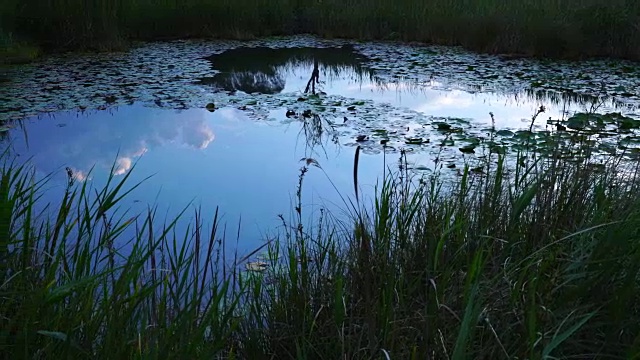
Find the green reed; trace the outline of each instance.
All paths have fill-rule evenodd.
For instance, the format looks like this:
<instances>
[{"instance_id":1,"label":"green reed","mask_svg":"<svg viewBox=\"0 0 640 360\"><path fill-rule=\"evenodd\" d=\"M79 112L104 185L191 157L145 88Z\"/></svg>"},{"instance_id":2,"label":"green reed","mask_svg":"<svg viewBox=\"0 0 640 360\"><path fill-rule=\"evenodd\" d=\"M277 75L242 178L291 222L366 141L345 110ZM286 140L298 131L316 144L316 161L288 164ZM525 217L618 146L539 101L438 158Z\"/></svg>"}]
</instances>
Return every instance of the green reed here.
<instances>
[{"instance_id":1,"label":"green reed","mask_svg":"<svg viewBox=\"0 0 640 360\"><path fill-rule=\"evenodd\" d=\"M346 217L321 211L311 227L305 220L304 177L310 171L322 171L322 165L309 158L301 169L294 210L275 237L246 259L226 259L217 216L207 229L199 211L183 235L175 230L180 217L165 223L156 221L154 207L141 214L129 214L118 206L130 191L145 184L128 184L128 174L119 179L113 176L99 189L76 181L71 171L59 202L43 208L40 200L49 178L36 178L33 168L3 153L0 190L0 352L11 358L87 358L348 359L585 358L638 358L640 354L640 242L640 196L637 165L624 162L620 157L610 158L601 166L593 166L594 157L574 161L536 154L524 149L517 161L491 152L482 167L467 167L455 179L436 169L433 176L414 178L402 153L400 170L384 176L372 202L344 195ZM244 264L262 250L266 271L244 272ZM357 159L354 165L354 187L359 188Z\"/></svg>"},{"instance_id":2,"label":"green reed","mask_svg":"<svg viewBox=\"0 0 640 360\"><path fill-rule=\"evenodd\" d=\"M345 0L149 0L115 1L99 0L88 2L80 0L26 0L21 2L7 1L2 19L4 32L15 33L45 47L56 49L73 49L78 48L101 49L119 48L129 40L197 37L242 39L261 36L309 33L330 37L401 40L464 46L478 51L557 57L607 56L640 59L640 53L640 4L631 0L614 0L605 2L598 0L529 0L525 1L491 0L472 1L466 0Z\"/></svg>"}]
</instances>

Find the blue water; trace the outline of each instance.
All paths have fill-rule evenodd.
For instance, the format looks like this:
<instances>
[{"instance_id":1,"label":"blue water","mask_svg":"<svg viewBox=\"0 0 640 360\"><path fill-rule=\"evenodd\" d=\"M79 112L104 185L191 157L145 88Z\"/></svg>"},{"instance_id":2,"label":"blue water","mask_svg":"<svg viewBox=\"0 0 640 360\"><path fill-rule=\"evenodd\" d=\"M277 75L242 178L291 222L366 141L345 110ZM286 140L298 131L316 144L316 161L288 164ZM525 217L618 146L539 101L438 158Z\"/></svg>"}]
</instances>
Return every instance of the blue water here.
<instances>
[{"instance_id":1,"label":"blue water","mask_svg":"<svg viewBox=\"0 0 640 360\"><path fill-rule=\"evenodd\" d=\"M52 172L56 174L48 185L45 200L55 202L61 198L66 182L65 166L71 167L79 181L87 181L99 188L106 180L113 165L116 182L135 165L127 183L131 186L143 180L143 185L134 190L122 203L124 208L130 207L130 213L142 212L150 205L157 204L159 216L170 219L191 203L190 209L184 216L185 221L193 218L195 207L201 207L204 219L211 219L217 205L229 229L228 237L235 243L238 224L242 220L239 247L247 251L262 245L265 235L281 224L278 214L290 217L303 157L313 156L323 169L311 166L304 179L303 194L303 215L310 215L322 208L338 210L345 207L341 196L353 196L353 158L355 149L351 147L342 148L332 144L326 147L327 155L317 156L307 150L299 133L301 126L295 123L285 126L277 123L255 122L236 109L222 109L213 113L200 109L178 111L157 109L134 105L106 111L82 113L69 112L24 121L26 136L18 128L10 132L14 151L22 157L29 157L41 176ZM371 195L377 178L383 168L383 157L362 156L359 166L359 179L364 193Z\"/></svg>"},{"instance_id":2,"label":"blue water","mask_svg":"<svg viewBox=\"0 0 640 360\"><path fill-rule=\"evenodd\" d=\"M215 209L219 207L228 240L237 243L239 253L247 253L263 244L282 224L278 214L288 220L292 217L302 159L311 157L317 161L322 169L311 166L304 179L303 192L303 218L317 218L320 208L326 208L339 218L354 195L353 180L354 139L337 132L337 143L332 142L331 132L323 133L319 145L309 149L302 122L285 118L286 108L277 106L270 110L270 120L256 120L236 108L224 107L212 112L205 109L171 110L134 103L105 110L56 112L26 119L18 126L7 132L13 151L23 159L29 158L41 176L54 173L43 200L55 203L61 199L66 182L65 167L70 167L79 182L86 181L98 188L102 187L115 163L113 174L117 182L136 165L127 184L131 186L151 176L121 203L121 209L133 214L145 211L149 205L158 205L158 220L171 219L188 205L188 210L177 229L180 234L191 221L196 208L201 208L205 225L210 225ZM327 94L374 101L432 116L470 118L489 125L493 112L498 128L527 128L533 113L543 104L548 108L545 117L563 118L568 110L583 110L587 105L555 103L509 94L475 92L445 87L434 81L416 88L402 83L379 83L346 67L335 77L321 71L322 89ZM358 172L361 195L370 200L385 168L397 169L398 154L361 154ZM312 69L309 64L299 63L278 70L279 79L272 81L283 94L304 91ZM432 153L412 152L409 157L410 161L425 168L433 167ZM543 129L546 125L543 118L535 125ZM383 124L386 113L381 113L379 123Z\"/></svg>"}]
</instances>

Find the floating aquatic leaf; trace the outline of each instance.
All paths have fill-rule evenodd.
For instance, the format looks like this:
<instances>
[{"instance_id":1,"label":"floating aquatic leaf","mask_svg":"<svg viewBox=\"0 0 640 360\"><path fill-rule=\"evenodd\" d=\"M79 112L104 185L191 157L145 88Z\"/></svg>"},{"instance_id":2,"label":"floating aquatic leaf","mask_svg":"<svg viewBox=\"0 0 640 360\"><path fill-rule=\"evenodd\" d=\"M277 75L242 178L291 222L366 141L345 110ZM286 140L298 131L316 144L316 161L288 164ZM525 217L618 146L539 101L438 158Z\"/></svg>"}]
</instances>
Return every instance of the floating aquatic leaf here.
<instances>
[{"instance_id":1,"label":"floating aquatic leaf","mask_svg":"<svg viewBox=\"0 0 640 360\"><path fill-rule=\"evenodd\" d=\"M405 138L405 143L409 145L419 145L429 141L421 138L407 138L406 140Z\"/></svg>"},{"instance_id":2,"label":"floating aquatic leaf","mask_svg":"<svg viewBox=\"0 0 640 360\"><path fill-rule=\"evenodd\" d=\"M614 117L614 118L618 125L620 129L626 129L624 130L632 129L636 129L640 128L640 120L634 119L630 117L622 116L622 115L618 113L616 114L608 114L604 116L609 117Z\"/></svg>"},{"instance_id":3,"label":"floating aquatic leaf","mask_svg":"<svg viewBox=\"0 0 640 360\"><path fill-rule=\"evenodd\" d=\"M460 147L459 150L464 153L475 153L475 151L476 145L465 145L467 146Z\"/></svg>"},{"instance_id":4,"label":"floating aquatic leaf","mask_svg":"<svg viewBox=\"0 0 640 360\"><path fill-rule=\"evenodd\" d=\"M501 154L506 154L507 150L507 147L502 145L494 144L490 145L489 144L489 148L492 153Z\"/></svg>"},{"instance_id":5,"label":"floating aquatic leaf","mask_svg":"<svg viewBox=\"0 0 640 360\"><path fill-rule=\"evenodd\" d=\"M448 121L456 123L460 125L468 125L470 124L470 120L462 118L448 118Z\"/></svg>"},{"instance_id":6,"label":"floating aquatic leaf","mask_svg":"<svg viewBox=\"0 0 640 360\"><path fill-rule=\"evenodd\" d=\"M450 130L452 126L450 124L442 122L435 122L434 124L436 125L438 130L445 131Z\"/></svg>"},{"instance_id":7,"label":"floating aquatic leaf","mask_svg":"<svg viewBox=\"0 0 640 360\"><path fill-rule=\"evenodd\" d=\"M528 130L518 130L520 131L516 131L514 137L518 139L525 140L530 140L535 137L535 133L532 132Z\"/></svg>"},{"instance_id":8,"label":"floating aquatic leaf","mask_svg":"<svg viewBox=\"0 0 640 360\"><path fill-rule=\"evenodd\" d=\"M579 115L575 115L567 120L566 123L566 127L575 130L579 130L583 129L588 125L589 121L588 117L581 116Z\"/></svg>"},{"instance_id":9,"label":"floating aquatic leaf","mask_svg":"<svg viewBox=\"0 0 640 360\"><path fill-rule=\"evenodd\" d=\"M513 132L509 130L500 130L496 132L496 135L506 137L510 137L514 135L514 132Z\"/></svg>"},{"instance_id":10,"label":"floating aquatic leaf","mask_svg":"<svg viewBox=\"0 0 640 360\"><path fill-rule=\"evenodd\" d=\"M476 146L480 144L481 142L481 140L477 138L473 137L471 137L464 140L466 141L472 145Z\"/></svg>"}]
</instances>

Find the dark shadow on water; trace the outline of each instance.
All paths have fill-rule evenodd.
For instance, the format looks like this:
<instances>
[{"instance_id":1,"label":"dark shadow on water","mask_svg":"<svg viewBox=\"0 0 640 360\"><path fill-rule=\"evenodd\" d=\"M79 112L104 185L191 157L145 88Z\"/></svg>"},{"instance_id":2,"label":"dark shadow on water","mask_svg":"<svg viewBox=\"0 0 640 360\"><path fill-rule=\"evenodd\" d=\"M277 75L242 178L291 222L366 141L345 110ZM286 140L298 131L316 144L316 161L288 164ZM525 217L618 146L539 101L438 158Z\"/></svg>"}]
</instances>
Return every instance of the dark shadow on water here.
<instances>
[{"instance_id":1,"label":"dark shadow on water","mask_svg":"<svg viewBox=\"0 0 640 360\"><path fill-rule=\"evenodd\" d=\"M375 80L374 72L362 65L364 57L356 53L351 45L337 48L283 48L279 49L265 48L237 48L205 58L211 62L214 70L221 71L212 77L201 78L197 83L212 86L221 90L230 91L242 91L248 93L275 94L283 91L287 72L297 67L308 68L310 76L314 70L314 66L318 65L320 74L329 79L338 78L346 72L356 73L360 80ZM321 80L318 75L317 80Z\"/></svg>"}]
</instances>

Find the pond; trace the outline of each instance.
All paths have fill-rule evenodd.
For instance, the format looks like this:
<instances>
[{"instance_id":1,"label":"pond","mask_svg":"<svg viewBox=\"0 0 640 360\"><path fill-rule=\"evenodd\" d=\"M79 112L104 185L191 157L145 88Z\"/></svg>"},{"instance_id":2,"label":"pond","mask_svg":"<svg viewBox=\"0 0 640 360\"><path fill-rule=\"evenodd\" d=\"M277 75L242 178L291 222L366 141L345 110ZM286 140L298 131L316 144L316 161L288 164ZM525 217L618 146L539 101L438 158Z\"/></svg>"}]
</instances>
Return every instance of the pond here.
<instances>
[{"instance_id":1,"label":"pond","mask_svg":"<svg viewBox=\"0 0 640 360\"><path fill-rule=\"evenodd\" d=\"M145 210L149 204L157 204L162 217L170 218L191 203L186 219L192 217L194 207L202 207L204 218L211 218L217 205L227 226L227 238L237 242L237 250L245 253L259 246L281 222L278 215L290 218L301 167L313 158L303 186L304 217L315 217L322 208L338 213L353 196L353 165L356 146L360 146L359 183L363 195L370 198L385 169L396 170L400 151L406 151L411 170L420 175L441 168L455 175L464 164L482 157L491 146L506 152L517 149L523 138L543 153L548 145L586 134L589 146L602 154L623 154L634 160L640 141L636 129L640 127L640 66L633 62L601 60L570 63L474 54L457 48L381 42L355 42L298 36L247 41L184 41L140 43L128 52L105 54L71 54L49 57L37 63L4 68L0 93L0 131L3 146L32 163L41 175L55 172L44 199L55 201L63 194L67 166L78 181L91 181L100 187L111 171L118 179L135 166L130 185L149 177L122 205L133 213ZM543 106L545 110L532 122L532 117ZM579 155L569 152L567 158Z\"/></svg>"}]
</instances>

